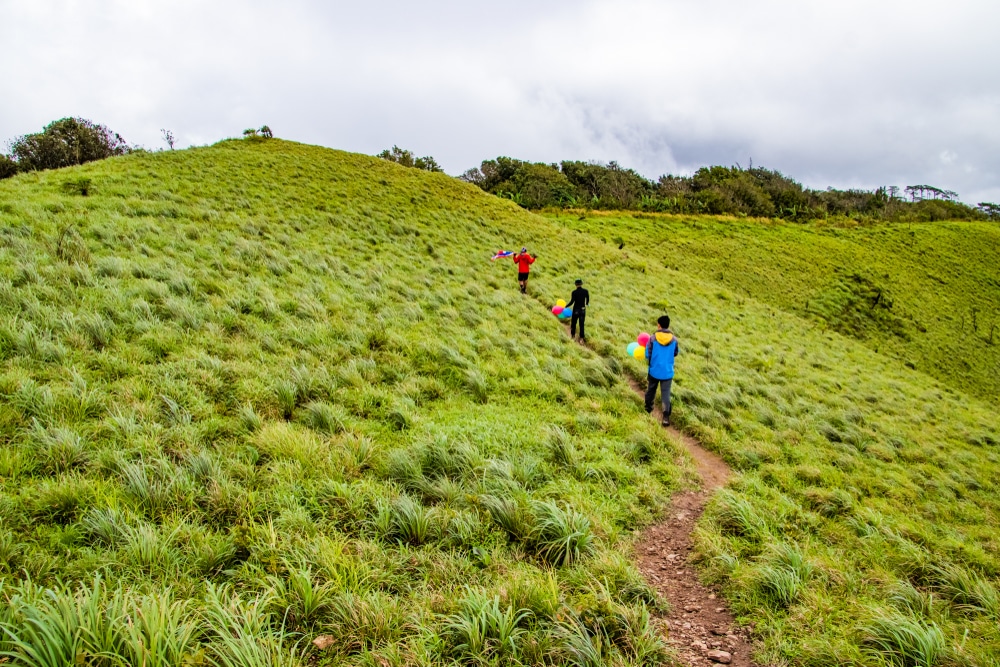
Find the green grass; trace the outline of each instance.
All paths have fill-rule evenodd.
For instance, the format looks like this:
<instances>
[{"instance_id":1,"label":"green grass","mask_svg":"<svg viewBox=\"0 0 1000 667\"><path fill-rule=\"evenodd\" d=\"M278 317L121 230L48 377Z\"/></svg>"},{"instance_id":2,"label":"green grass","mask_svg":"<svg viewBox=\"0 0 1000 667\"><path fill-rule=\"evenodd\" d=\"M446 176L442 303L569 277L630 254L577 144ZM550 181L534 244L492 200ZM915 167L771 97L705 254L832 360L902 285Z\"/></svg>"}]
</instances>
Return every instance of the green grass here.
<instances>
[{"instance_id":1,"label":"green grass","mask_svg":"<svg viewBox=\"0 0 1000 667\"><path fill-rule=\"evenodd\" d=\"M634 530L650 520L682 479L676 444L659 440L611 363L568 342L534 303L506 288L508 274L488 263L489 247L506 242L504 228L522 214L442 175L430 177L377 160L277 141L229 142L177 155L148 155L16 178L0 188L0 521L6 654L14 664L65 664L80 656L104 664L298 664L447 663L469 653L494 662L565 661L564 619L599 604L590 591L607 584L580 575L603 566L614 579L606 594L633 616L654 603L631 564L618 557ZM463 648L449 638L471 599L489 600L483 643ZM625 664L652 664L630 647L639 639L624 631L607 649ZM630 460L637 431L655 446L642 463ZM64 180L86 176L94 184L86 198L61 187ZM316 652L310 640L324 633L338 638L332 650ZM572 465L552 454L554 441L573 452ZM512 506L511 528L494 508ZM149 614L145 630L127 620Z\"/></svg>"},{"instance_id":2,"label":"green grass","mask_svg":"<svg viewBox=\"0 0 1000 667\"><path fill-rule=\"evenodd\" d=\"M589 231L531 214L458 181L360 156L273 140L224 142L209 148L131 156L66 170L21 175L0 184L0 562L2 649L14 664L47 664L29 657L40 641L58 654L127 665L156 644L208 664L631 664L660 664L665 647L648 614L661 604L624 555L637 532L692 475L675 444L647 416L625 380L645 373L623 348L666 309L681 341L674 420L728 460L739 474L713 501L697 533L703 575L720 583L742 621L755 623L762 660L798 664L989 664L1000 648L996 616L1000 542L1000 425L994 408L960 390L955 374L928 375L810 318L741 293L704 271L667 269L655 250L609 243L619 219ZM580 276L592 292L587 349L570 342L548 310ZM539 254L527 297L517 294L513 265L488 262L496 248L526 245ZM62 188L64 181L87 177L93 183L86 198ZM144 609L158 621L142 634L128 623ZM337 639L327 652L311 648L318 634Z\"/></svg>"},{"instance_id":3,"label":"green grass","mask_svg":"<svg viewBox=\"0 0 1000 667\"><path fill-rule=\"evenodd\" d=\"M737 300L747 297L820 322L838 332L862 341L871 349L893 357L953 387L994 402L1000 398L1000 227L994 222L876 223L861 226L852 221L804 223L691 216L593 213L553 214L549 217L572 230L578 230L615 244L625 243L620 255L701 277L736 292Z\"/></svg>"}]
</instances>

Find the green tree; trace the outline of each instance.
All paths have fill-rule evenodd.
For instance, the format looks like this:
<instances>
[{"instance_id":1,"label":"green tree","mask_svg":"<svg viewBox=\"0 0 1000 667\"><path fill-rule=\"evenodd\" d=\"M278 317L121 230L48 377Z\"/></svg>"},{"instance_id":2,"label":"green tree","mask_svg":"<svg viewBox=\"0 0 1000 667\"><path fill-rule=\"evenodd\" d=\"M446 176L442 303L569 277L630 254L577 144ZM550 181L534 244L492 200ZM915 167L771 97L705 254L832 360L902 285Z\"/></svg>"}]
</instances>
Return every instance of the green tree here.
<instances>
[{"instance_id":1,"label":"green tree","mask_svg":"<svg viewBox=\"0 0 1000 667\"><path fill-rule=\"evenodd\" d=\"M979 202L976 208L982 213L992 220L1000 219L1000 204L989 202Z\"/></svg>"},{"instance_id":2,"label":"green tree","mask_svg":"<svg viewBox=\"0 0 1000 667\"><path fill-rule=\"evenodd\" d=\"M387 149L378 154L377 157L399 164L406 167L415 168L433 172L443 172L443 170L435 159L431 156L417 157L411 150L402 149L395 145L391 149Z\"/></svg>"},{"instance_id":3,"label":"green tree","mask_svg":"<svg viewBox=\"0 0 1000 667\"><path fill-rule=\"evenodd\" d=\"M48 124L40 133L23 135L10 143L10 153L20 171L52 169L81 164L127 153L132 150L121 136L107 127L82 118L64 118Z\"/></svg>"}]
</instances>

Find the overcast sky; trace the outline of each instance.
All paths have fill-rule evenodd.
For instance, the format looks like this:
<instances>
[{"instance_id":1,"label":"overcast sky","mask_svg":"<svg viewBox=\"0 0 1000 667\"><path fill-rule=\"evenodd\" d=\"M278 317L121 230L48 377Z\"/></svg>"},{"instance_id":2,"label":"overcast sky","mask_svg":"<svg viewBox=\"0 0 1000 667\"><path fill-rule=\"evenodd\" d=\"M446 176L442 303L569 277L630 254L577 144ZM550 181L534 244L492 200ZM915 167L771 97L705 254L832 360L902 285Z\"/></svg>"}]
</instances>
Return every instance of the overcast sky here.
<instances>
[{"instance_id":1,"label":"overcast sky","mask_svg":"<svg viewBox=\"0 0 1000 667\"><path fill-rule=\"evenodd\" d=\"M180 146L208 144L266 123L282 138L372 154L395 144L435 158L453 175L499 154L545 162L573 159L619 162L653 178L664 173L689 173L703 164L753 164L781 170L812 187L865 187L925 183L959 192L963 202L1000 201L1000 3L996 0L835 0L641 0L454 2L284 0L280 2L220 0L0 0L0 141L40 129L51 120L70 115L105 123L132 143L162 148L161 127L173 130Z\"/></svg>"}]
</instances>

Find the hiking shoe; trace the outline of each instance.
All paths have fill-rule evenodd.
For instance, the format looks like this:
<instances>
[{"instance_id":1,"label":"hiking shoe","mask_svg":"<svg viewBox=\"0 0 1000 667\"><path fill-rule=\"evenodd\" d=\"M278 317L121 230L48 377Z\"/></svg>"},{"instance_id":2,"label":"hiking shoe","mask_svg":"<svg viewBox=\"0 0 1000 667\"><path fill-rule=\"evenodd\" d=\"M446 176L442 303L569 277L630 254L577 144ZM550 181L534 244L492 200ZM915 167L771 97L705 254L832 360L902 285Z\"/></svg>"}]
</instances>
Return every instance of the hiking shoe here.
<instances>
[{"instance_id":1,"label":"hiking shoe","mask_svg":"<svg viewBox=\"0 0 1000 667\"><path fill-rule=\"evenodd\" d=\"M665 419L661 421L661 425L664 427L668 427L671 425L670 424L669 420Z\"/></svg>"}]
</instances>

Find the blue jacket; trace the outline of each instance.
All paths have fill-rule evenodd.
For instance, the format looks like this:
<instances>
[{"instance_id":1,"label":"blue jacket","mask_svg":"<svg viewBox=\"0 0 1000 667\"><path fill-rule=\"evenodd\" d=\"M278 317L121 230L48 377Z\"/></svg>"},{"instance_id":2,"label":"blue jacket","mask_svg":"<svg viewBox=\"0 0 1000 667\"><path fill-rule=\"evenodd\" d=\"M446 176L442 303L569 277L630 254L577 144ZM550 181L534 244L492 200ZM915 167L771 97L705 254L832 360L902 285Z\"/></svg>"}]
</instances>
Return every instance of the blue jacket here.
<instances>
[{"instance_id":1,"label":"blue jacket","mask_svg":"<svg viewBox=\"0 0 1000 667\"><path fill-rule=\"evenodd\" d=\"M658 330L649 340L646 346L645 356L649 365L649 375L658 380L667 380L674 378L674 360L678 353L678 341L671 331Z\"/></svg>"}]
</instances>

